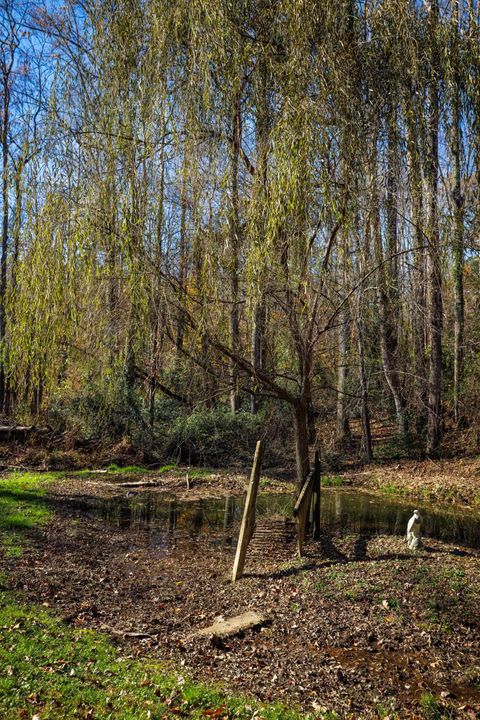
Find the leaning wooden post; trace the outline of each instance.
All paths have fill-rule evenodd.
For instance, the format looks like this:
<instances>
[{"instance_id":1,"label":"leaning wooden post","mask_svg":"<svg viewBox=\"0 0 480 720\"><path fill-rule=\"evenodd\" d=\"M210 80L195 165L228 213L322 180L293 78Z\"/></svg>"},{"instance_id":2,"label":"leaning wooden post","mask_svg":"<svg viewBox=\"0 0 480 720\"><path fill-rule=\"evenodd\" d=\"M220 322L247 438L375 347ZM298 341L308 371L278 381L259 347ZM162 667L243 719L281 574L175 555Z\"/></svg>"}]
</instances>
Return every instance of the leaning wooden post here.
<instances>
[{"instance_id":1,"label":"leaning wooden post","mask_svg":"<svg viewBox=\"0 0 480 720\"><path fill-rule=\"evenodd\" d=\"M314 463L315 479L313 501L313 536L315 540L318 540L320 536L320 527L321 505L321 468L319 451L316 449Z\"/></svg>"},{"instance_id":2,"label":"leaning wooden post","mask_svg":"<svg viewBox=\"0 0 480 720\"><path fill-rule=\"evenodd\" d=\"M312 469L305 481L293 511L294 518L297 518L297 545L299 558L303 556L303 547L305 536L307 521L311 506L312 495L315 478L315 469Z\"/></svg>"},{"instance_id":3,"label":"leaning wooden post","mask_svg":"<svg viewBox=\"0 0 480 720\"><path fill-rule=\"evenodd\" d=\"M250 479L238 541L233 569L232 582L234 582L242 576L244 567L247 549L253 533L255 525L255 510L257 494L260 479L260 475L263 452L263 445L262 441L258 441L256 447Z\"/></svg>"}]
</instances>

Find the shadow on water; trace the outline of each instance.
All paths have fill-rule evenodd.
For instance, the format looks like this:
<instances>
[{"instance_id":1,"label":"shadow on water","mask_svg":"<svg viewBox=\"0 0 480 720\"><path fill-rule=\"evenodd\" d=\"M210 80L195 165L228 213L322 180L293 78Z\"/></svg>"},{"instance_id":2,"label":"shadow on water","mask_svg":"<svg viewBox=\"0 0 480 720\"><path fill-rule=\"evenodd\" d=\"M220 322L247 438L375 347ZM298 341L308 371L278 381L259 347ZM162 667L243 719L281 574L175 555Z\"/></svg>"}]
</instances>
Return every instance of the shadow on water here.
<instances>
[{"instance_id":1,"label":"shadow on water","mask_svg":"<svg viewBox=\"0 0 480 720\"><path fill-rule=\"evenodd\" d=\"M421 532L424 536L471 548L480 548L480 515L467 512L453 511L442 506L408 505L402 501L362 492L347 491L342 489L327 489L322 492L321 513L321 523L324 531L321 542L326 555L340 554L329 536L341 536L347 534L357 534L354 553L357 560L365 559L368 540L378 534L404 535L409 518L415 506L419 508L423 519ZM149 530L152 544L159 545L167 544L178 538L206 539L215 544L230 547L234 550L243 511L244 498L231 496L182 502L157 493L147 492L130 497L95 499L89 509L117 527ZM293 496L281 495L260 495L257 501L257 518L292 516Z\"/></svg>"}]
</instances>

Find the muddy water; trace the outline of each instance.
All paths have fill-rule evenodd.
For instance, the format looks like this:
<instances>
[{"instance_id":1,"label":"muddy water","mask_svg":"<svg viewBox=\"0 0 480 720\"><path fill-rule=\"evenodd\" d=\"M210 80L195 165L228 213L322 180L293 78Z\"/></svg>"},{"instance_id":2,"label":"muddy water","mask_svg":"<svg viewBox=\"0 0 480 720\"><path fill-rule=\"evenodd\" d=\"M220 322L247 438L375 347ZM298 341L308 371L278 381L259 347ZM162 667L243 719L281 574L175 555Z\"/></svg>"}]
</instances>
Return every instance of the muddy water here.
<instances>
[{"instance_id":1,"label":"muddy water","mask_svg":"<svg viewBox=\"0 0 480 720\"><path fill-rule=\"evenodd\" d=\"M325 531L336 534L358 533L368 536L383 534L405 535L408 520L415 508L419 509L423 518L422 533L425 538L429 537L472 548L480 548L480 515L465 511L453 511L448 507L437 505L407 504L400 500L358 491L328 488L322 489L321 506L321 523ZM126 497L98 500L93 512L99 513L109 522L124 528L148 528L154 544L162 545L180 537L193 539L210 538L213 543L229 546L234 550L243 510L244 497L212 498L181 503L154 492L145 492ZM257 517L292 516L293 500L291 495L260 495L257 502Z\"/></svg>"}]
</instances>

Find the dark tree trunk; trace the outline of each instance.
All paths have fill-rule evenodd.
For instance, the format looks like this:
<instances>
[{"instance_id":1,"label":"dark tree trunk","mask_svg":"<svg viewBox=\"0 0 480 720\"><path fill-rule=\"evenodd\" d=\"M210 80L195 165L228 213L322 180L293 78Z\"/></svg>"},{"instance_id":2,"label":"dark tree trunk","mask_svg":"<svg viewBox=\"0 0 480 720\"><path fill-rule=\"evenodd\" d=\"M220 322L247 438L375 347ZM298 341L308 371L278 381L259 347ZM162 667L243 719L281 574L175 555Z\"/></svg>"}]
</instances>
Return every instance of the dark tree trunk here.
<instances>
[{"instance_id":1,"label":"dark tree trunk","mask_svg":"<svg viewBox=\"0 0 480 720\"><path fill-rule=\"evenodd\" d=\"M296 464L297 486L298 492L300 491L310 470L309 455L309 439L308 416L308 404L298 399L294 406L294 432L295 446Z\"/></svg>"},{"instance_id":2,"label":"dark tree trunk","mask_svg":"<svg viewBox=\"0 0 480 720\"><path fill-rule=\"evenodd\" d=\"M453 17L455 25L455 57L453 115L453 135L452 152L454 161L455 183L453 194L454 210L453 274L454 278L454 292L455 296L454 321L454 416L457 424L461 422L460 399L463 371L464 347L464 290L463 283L464 261L464 224L463 209L464 203L461 184L461 161L462 127L460 87L458 48L459 36L459 0L455 0Z\"/></svg>"},{"instance_id":3,"label":"dark tree trunk","mask_svg":"<svg viewBox=\"0 0 480 720\"><path fill-rule=\"evenodd\" d=\"M397 341L392 317L394 313L388 296L389 276L386 266L391 260L385 261L382 242L378 201L376 195L376 191L374 188L373 209L373 225L372 229L374 246L377 265L377 293L379 312L379 328L380 352L383 370L394 403L398 432L403 437L407 431L406 415L395 365L395 356Z\"/></svg>"},{"instance_id":4,"label":"dark tree trunk","mask_svg":"<svg viewBox=\"0 0 480 720\"><path fill-rule=\"evenodd\" d=\"M230 328L232 349L233 353L238 353L240 346L239 301L239 283L238 279L239 265L240 228L239 217L239 200L238 177L241 136L240 93L236 92L234 102L232 124L233 135L231 181L231 203L230 236L232 261L231 266L231 300L232 304L230 318ZM238 366L233 358L230 362L230 405L232 413L236 413L240 408L240 397L238 385Z\"/></svg>"},{"instance_id":5,"label":"dark tree trunk","mask_svg":"<svg viewBox=\"0 0 480 720\"><path fill-rule=\"evenodd\" d=\"M255 369L262 369L264 364L264 349L265 317L265 307L261 301L254 314L254 323L252 333L252 364ZM251 411L254 415L258 411L259 405L257 382L254 377L251 398Z\"/></svg>"},{"instance_id":6,"label":"dark tree trunk","mask_svg":"<svg viewBox=\"0 0 480 720\"><path fill-rule=\"evenodd\" d=\"M185 285L187 274L187 208L186 191L187 161L184 155L182 174L182 183L180 193L180 226L178 280L181 294L185 293ZM176 343L178 361L182 351L184 342L185 324L186 320L184 311L180 308L178 313Z\"/></svg>"},{"instance_id":7,"label":"dark tree trunk","mask_svg":"<svg viewBox=\"0 0 480 720\"><path fill-rule=\"evenodd\" d=\"M415 247L413 254L412 281L411 323L412 331L412 341L414 353L414 376L413 380L414 412L417 432L422 432L426 426L427 388L426 373L426 290L426 259L424 227L422 185L422 177L414 117L414 106L409 106L406 111L407 125L407 150L410 170L409 177L410 192L412 200L412 218ZM410 98L415 96L413 85L410 89Z\"/></svg>"},{"instance_id":8,"label":"dark tree trunk","mask_svg":"<svg viewBox=\"0 0 480 720\"><path fill-rule=\"evenodd\" d=\"M428 336L429 358L428 409L427 436L427 452L431 453L437 451L441 438L441 417L442 413L441 400L442 378L442 304L438 214L438 178L439 170L438 147L439 109L438 89L436 76L437 66L436 40L435 36L438 17L438 8L436 0L432 0L430 7L431 51L429 89L428 126L430 144L427 173L427 180L429 191L428 254L427 276L428 284Z\"/></svg>"},{"instance_id":9,"label":"dark tree trunk","mask_svg":"<svg viewBox=\"0 0 480 720\"><path fill-rule=\"evenodd\" d=\"M149 383L149 425L153 429L155 422L155 403L157 387L157 378L159 370L159 354L162 343L161 329L162 307L162 273L163 251L164 217L165 168L165 126L163 122L162 131L161 170L157 216L156 223L155 272L156 270L155 287L155 296L153 304L154 309L153 320L153 332L151 366L151 375Z\"/></svg>"},{"instance_id":10,"label":"dark tree trunk","mask_svg":"<svg viewBox=\"0 0 480 720\"><path fill-rule=\"evenodd\" d=\"M337 378L337 396L336 419L336 435L339 448L346 449L350 443L351 439L349 420L346 414L346 398L347 362L349 331L349 314L346 308L342 313L339 319L340 325L338 331L338 355Z\"/></svg>"},{"instance_id":11,"label":"dark tree trunk","mask_svg":"<svg viewBox=\"0 0 480 720\"><path fill-rule=\"evenodd\" d=\"M357 341L359 365L359 377L361 392L362 437L363 443L363 450L365 454L365 459L370 463L373 459L370 419L368 400L368 390L365 366L363 325L361 317L360 302L359 298L357 305L356 325L357 329Z\"/></svg>"},{"instance_id":12,"label":"dark tree trunk","mask_svg":"<svg viewBox=\"0 0 480 720\"><path fill-rule=\"evenodd\" d=\"M10 70L4 64L2 81L3 97L3 104L2 113L3 117L1 142L2 148L2 225L0 275L0 349L3 357L6 337L6 303L9 233L9 140L8 136L9 130L10 86ZM5 363L2 356L0 363L0 412L5 412L6 388Z\"/></svg>"}]
</instances>

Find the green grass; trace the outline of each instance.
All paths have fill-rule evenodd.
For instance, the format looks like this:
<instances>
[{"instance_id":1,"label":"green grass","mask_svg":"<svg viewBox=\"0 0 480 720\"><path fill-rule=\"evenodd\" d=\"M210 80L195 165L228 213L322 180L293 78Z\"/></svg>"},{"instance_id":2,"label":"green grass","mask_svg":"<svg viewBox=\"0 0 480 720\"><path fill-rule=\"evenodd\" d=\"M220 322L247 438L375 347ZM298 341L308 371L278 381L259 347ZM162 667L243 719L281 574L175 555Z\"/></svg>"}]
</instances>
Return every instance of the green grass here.
<instances>
[{"instance_id":1,"label":"green grass","mask_svg":"<svg viewBox=\"0 0 480 720\"><path fill-rule=\"evenodd\" d=\"M37 716L50 720L88 719L103 720L168 720L180 717L198 719L211 717L232 720L249 720L254 717L270 720L298 720L320 716L301 713L278 704L261 705L246 698L228 696L219 690L189 680L166 670L158 661L145 657L138 659L123 656L106 635L90 630L69 627L45 607L28 604L8 590L8 578L0 575L0 718L23 720ZM64 473L26 474L12 474L0 481L0 551L9 554L20 552L27 539L25 532L45 523L52 516L45 497L48 483Z\"/></svg>"},{"instance_id":2,"label":"green grass","mask_svg":"<svg viewBox=\"0 0 480 720\"><path fill-rule=\"evenodd\" d=\"M343 477L332 475L334 476L321 476L321 485L324 487L339 487L343 485Z\"/></svg>"},{"instance_id":3,"label":"green grass","mask_svg":"<svg viewBox=\"0 0 480 720\"><path fill-rule=\"evenodd\" d=\"M0 544L3 548L4 553L10 556L18 556L22 553L21 546L25 533L36 526L40 526L47 521L51 513L45 501L45 493L48 483L61 477L64 473L54 472L48 473L11 473L5 478L0 479Z\"/></svg>"},{"instance_id":4,"label":"green grass","mask_svg":"<svg viewBox=\"0 0 480 720\"><path fill-rule=\"evenodd\" d=\"M207 468L200 468L186 469L174 464L168 464L155 469L150 469L145 467L132 465L123 467L113 463L103 469L106 474L126 474L149 473L160 474L171 473L175 476L183 476L188 474L191 479L199 478L206 478L212 475L214 471ZM83 477L87 477L96 472L92 469L84 469L68 473L70 476Z\"/></svg>"},{"instance_id":5,"label":"green grass","mask_svg":"<svg viewBox=\"0 0 480 720\"><path fill-rule=\"evenodd\" d=\"M394 495L399 493L399 491L398 487L393 484L384 484L379 486L379 490L384 493L388 494L392 494Z\"/></svg>"},{"instance_id":6,"label":"green grass","mask_svg":"<svg viewBox=\"0 0 480 720\"><path fill-rule=\"evenodd\" d=\"M173 464L169 464L162 466L157 469L156 472L160 473L164 473L174 471L178 469L177 465Z\"/></svg>"},{"instance_id":7,"label":"green grass","mask_svg":"<svg viewBox=\"0 0 480 720\"><path fill-rule=\"evenodd\" d=\"M185 470L185 474L188 472L189 477L194 479L197 478L205 478L209 477L213 474L212 470L201 468L197 468L199 469Z\"/></svg>"},{"instance_id":8,"label":"green grass","mask_svg":"<svg viewBox=\"0 0 480 720\"><path fill-rule=\"evenodd\" d=\"M427 692L422 695L421 700L422 716L427 720L440 720L444 718L451 718L455 717L454 712L443 705L439 699L429 692Z\"/></svg>"},{"instance_id":9,"label":"green grass","mask_svg":"<svg viewBox=\"0 0 480 720\"><path fill-rule=\"evenodd\" d=\"M20 605L8 591L1 591L0 596L0 664L4 671L0 679L0 716L14 720L31 717L36 714L51 720L66 720L70 718L94 718L98 720L158 720L176 717L202 718L209 717L250 719L255 712L266 720L296 720L314 716L301 714L278 705L260 706L244 698L226 697L222 692L166 672L159 663L148 659L137 660L122 657L107 637L99 633L81 629L71 629L44 608Z\"/></svg>"},{"instance_id":10,"label":"green grass","mask_svg":"<svg viewBox=\"0 0 480 720\"><path fill-rule=\"evenodd\" d=\"M127 473L131 474L136 473L147 472L147 468L139 466L133 466L135 465L129 466L121 467L113 463L109 465L105 468L108 473Z\"/></svg>"},{"instance_id":11,"label":"green grass","mask_svg":"<svg viewBox=\"0 0 480 720\"><path fill-rule=\"evenodd\" d=\"M134 465L122 467L112 463L102 470L107 474L127 474L144 473L149 472L147 468L139 466L134 466ZM70 476L81 477L87 477L99 471L91 468L80 470L68 473ZM163 472L163 468L159 470Z\"/></svg>"}]
</instances>

